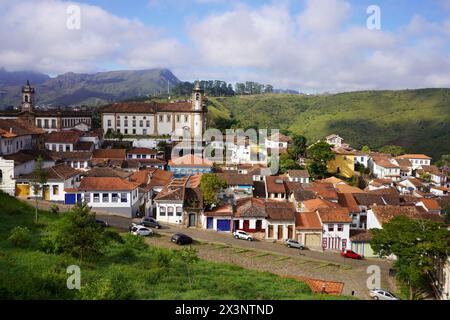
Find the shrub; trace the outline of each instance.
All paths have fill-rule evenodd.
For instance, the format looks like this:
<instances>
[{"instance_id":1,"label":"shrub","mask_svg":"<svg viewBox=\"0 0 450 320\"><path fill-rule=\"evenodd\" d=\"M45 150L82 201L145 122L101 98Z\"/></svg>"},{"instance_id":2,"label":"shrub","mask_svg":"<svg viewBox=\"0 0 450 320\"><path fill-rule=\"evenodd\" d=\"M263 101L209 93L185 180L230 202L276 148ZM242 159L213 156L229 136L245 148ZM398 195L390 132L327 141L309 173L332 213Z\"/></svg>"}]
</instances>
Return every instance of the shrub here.
<instances>
[{"instance_id":1,"label":"shrub","mask_svg":"<svg viewBox=\"0 0 450 320\"><path fill-rule=\"evenodd\" d=\"M31 236L29 228L18 226L13 229L12 230L8 239L12 244L13 246L18 247L24 248L28 246L31 242Z\"/></svg>"},{"instance_id":2,"label":"shrub","mask_svg":"<svg viewBox=\"0 0 450 320\"><path fill-rule=\"evenodd\" d=\"M59 206L55 204L51 206L50 210L53 214L58 215L60 212Z\"/></svg>"}]
</instances>

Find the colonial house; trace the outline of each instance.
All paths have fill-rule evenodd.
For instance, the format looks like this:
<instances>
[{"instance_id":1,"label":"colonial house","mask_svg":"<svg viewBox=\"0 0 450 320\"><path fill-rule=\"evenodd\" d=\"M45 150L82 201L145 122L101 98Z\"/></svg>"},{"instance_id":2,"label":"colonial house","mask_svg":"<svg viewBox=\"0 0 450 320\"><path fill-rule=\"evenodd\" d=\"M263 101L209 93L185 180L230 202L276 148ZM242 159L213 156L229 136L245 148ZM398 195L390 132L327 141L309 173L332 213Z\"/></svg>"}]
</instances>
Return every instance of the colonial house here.
<instances>
[{"instance_id":1,"label":"colonial house","mask_svg":"<svg viewBox=\"0 0 450 320\"><path fill-rule=\"evenodd\" d=\"M402 179L404 178L411 177L413 174L413 165L412 165L410 160L408 159L398 158L394 158L393 161L396 164L400 167L400 175Z\"/></svg>"},{"instance_id":2,"label":"colonial house","mask_svg":"<svg viewBox=\"0 0 450 320\"><path fill-rule=\"evenodd\" d=\"M401 177L400 166L394 162L394 160L384 156L373 156L369 163L369 168L371 169L372 173L376 178L383 179L391 179L394 181L398 181Z\"/></svg>"},{"instance_id":3,"label":"colonial house","mask_svg":"<svg viewBox=\"0 0 450 320\"><path fill-rule=\"evenodd\" d=\"M116 131L128 136L157 136L170 135L174 137L194 137L201 140L206 126L206 116L207 110L204 99L204 92L200 87L199 81L197 82L192 93L192 100L187 102L172 102L168 103L148 102L144 102L116 103L105 107L101 109L102 129L105 134L112 131Z\"/></svg>"},{"instance_id":4,"label":"colonial house","mask_svg":"<svg viewBox=\"0 0 450 320\"><path fill-rule=\"evenodd\" d=\"M216 231L221 232L232 232L232 223L234 216L233 206L228 203L224 203L210 211L205 212L202 218L202 225L204 229Z\"/></svg>"},{"instance_id":5,"label":"colonial house","mask_svg":"<svg viewBox=\"0 0 450 320\"><path fill-rule=\"evenodd\" d=\"M436 186L444 186L447 184L448 178L447 174L443 172L433 165L422 165L421 168L416 170L416 178L420 178L422 174L429 174L430 176L430 182Z\"/></svg>"},{"instance_id":6,"label":"colonial house","mask_svg":"<svg viewBox=\"0 0 450 320\"><path fill-rule=\"evenodd\" d=\"M354 153L354 155L355 167L357 164L361 166L361 165L365 167L363 168L368 168L369 166L369 161L371 157L370 154L355 150Z\"/></svg>"},{"instance_id":7,"label":"colonial house","mask_svg":"<svg viewBox=\"0 0 450 320\"><path fill-rule=\"evenodd\" d=\"M355 172L354 168L355 168L354 152L344 148L340 147L338 148L332 148L335 158L327 162L327 167L328 173L335 174L342 176L346 178L350 178L354 176Z\"/></svg>"},{"instance_id":8,"label":"colonial house","mask_svg":"<svg viewBox=\"0 0 450 320\"><path fill-rule=\"evenodd\" d=\"M251 175L247 174L231 173L226 172L224 173L216 173L216 175L226 181L227 185L227 189L223 191L223 196L228 197L247 197L253 195L253 180Z\"/></svg>"},{"instance_id":9,"label":"colonial house","mask_svg":"<svg viewBox=\"0 0 450 320\"><path fill-rule=\"evenodd\" d=\"M105 211L113 214L129 218L133 218L137 216L139 212L139 184L115 177L85 177L82 180L78 189L74 190L74 194L81 194L81 201L85 201L91 207L95 210Z\"/></svg>"},{"instance_id":10,"label":"colonial house","mask_svg":"<svg viewBox=\"0 0 450 320\"><path fill-rule=\"evenodd\" d=\"M26 85L22 87L22 100L21 109L17 111L4 111L0 112L0 119L19 119L25 122L31 127L39 128L48 133L58 131L76 129L84 131L89 131L92 123L92 113L87 111L77 110L68 111L60 109L48 110L39 110L35 108L35 90L28 81Z\"/></svg>"},{"instance_id":11,"label":"colonial house","mask_svg":"<svg viewBox=\"0 0 450 320\"><path fill-rule=\"evenodd\" d=\"M53 132L49 134L45 138L45 149L56 152L92 152L94 149L94 143L89 141L82 141L81 135L79 132L71 131L66 131L62 132Z\"/></svg>"},{"instance_id":12,"label":"colonial house","mask_svg":"<svg viewBox=\"0 0 450 320\"><path fill-rule=\"evenodd\" d=\"M295 209L293 204L288 202L270 201L265 201L267 217L266 219L267 223L267 227L265 231L265 238L268 240L277 240L279 241L289 239L294 239L295 227Z\"/></svg>"},{"instance_id":13,"label":"colonial house","mask_svg":"<svg viewBox=\"0 0 450 320\"><path fill-rule=\"evenodd\" d=\"M322 245L323 249L334 250L339 250L350 249L351 244L350 241L350 226L352 222L352 218L350 217L350 213L348 208L319 208L317 211L318 214L323 227L322 241Z\"/></svg>"},{"instance_id":14,"label":"colonial house","mask_svg":"<svg viewBox=\"0 0 450 320\"><path fill-rule=\"evenodd\" d=\"M277 176L270 176L266 177L266 198L269 199L274 200L285 201L289 199L289 193L288 188L285 181L283 177Z\"/></svg>"},{"instance_id":15,"label":"colonial house","mask_svg":"<svg viewBox=\"0 0 450 320\"><path fill-rule=\"evenodd\" d=\"M53 160L57 163L64 163L70 166L75 169L86 171L91 168L91 164L92 152L88 151L81 151L79 152L51 152L50 155Z\"/></svg>"},{"instance_id":16,"label":"colonial house","mask_svg":"<svg viewBox=\"0 0 450 320\"><path fill-rule=\"evenodd\" d=\"M26 124L19 120L4 120L0 119L0 155L9 155L14 154L22 150L26 150L37 149L40 143L40 137L43 131L32 127L27 126Z\"/></svg>"},{"instance_id":17,"label":"colonial house","mask_svg":"<svg viewBox=\"0 0 450 320\"><path fill-rule=\"evenodd\" d=\"M287 175L289 181L299 183L308 183L310 182L310 178L309 173L307 170L288 170Z\"/></svg>"},{"instance_id":18,"label":"colonial house","mask_svg":"<svg viewBox=\"0 0 450 320\"><path fill-rule=\"evenodd\" d=\"M65 189L77 188L80 180L80 172L67 165L61 164L47 168L43 170L46 177L47 181L42 187L41 189L35 191L33 184L33 174L21 175L16 178L16 188L18 189L17 196L31 198L37 197L48 201L63 202L65 201Z\"/></svg>"},{"instance_id":19,"label":"colonial house","mask_svg":"<svg viewBox=\"0 0 450 320\"><path fill-rule=\"evenodd\" d=\"M158 151L154 149L144 148L136 148L126 151L126 160L137 160L141 167L148 168L153 168L164 169L167 163L163 158L163 157Z\"/></svg>"},{"instance_id":20,"label":"colonial house","mask_svg":"<svg viewBox=\"0 0 450 320\"><path fill-rule=\"evenodd\" d=\"M292 139L289 137L280 133L275 133L265 139L265 145L266 149L276 149L281 153L287 152L288 146L292 143Z\"/></svg>"},{"instance_id":21,"label":"colonial house","mask_svg":"<svg viewBox=\"0 0 450 320\"><path fill-rule=\"evenodd\" d=\"M156 207L156 219L162 222L173 224L183 225L187 227L201 227L202 223L203 207L203 201L199 190L199 186L201 175L196 175L194 176L188 176L173 179L154 199Z\"/></svg>"},{"instance_id":22,"label":"colonial house","mask_svg":"<svg viewBox=\"0 0 450 320\"><path fill-rule=\"evenodd\" d=\"M344 139L339 136L340 135L334 134L332 134L328 136L325 139L326 142L334 147L340 148L343 147L347 147L349 146L343 143Z\"/></svg>"},{"instance_id":23,"label":"colonial house","mask_svg":"<svg viewBox=\"0 0 450 320\"><path fill-rule=\"evenodd\" d=\"M423 165L428 165L428 167L431 163L432 158L426 155L422 154L405 154L394 158L397 159L405 159L409 160L412 166L412 169L415 170L419 168Z\"/></svg>"},{"instance_id":24,"label":"colonial house","mask_svg":"<svg viewBox=\"0 0 450 320\"><path fill-rule=\"evenodd\" d=\"M450 195L450 187L438 186L431 186L430 188L430 192L435 196L445 196Z\"/></svg>"},{"instance_id":25,"label":"colonial house","mask_svg":"<svg viewBox=\"0 0 450 320\"><path fill-rule=\"evenodd\" d=\"M189 175L201 174L206 173L213 173L213 163L207 159L201 158L190 154L184 156L169 160L168 167L169 171L173 172L174 177L181 177Z\"/></svg>"},{"instance_id":26,"label":"colonial house","mask_svg":"<svg viewBox=\"0 0 450 320\"><path fill-rule=\"evenodd\" d=\"M296 230L297 240L307 248L313 250L322 250L322 237L323 229L322 224L318 215L316 211L310 212L301 212L296 214Z\"/></svg>"},{"instance_id":27,"label":"colonial house","mask_svg":"<svg viewBox=\"0 0 450 320\"><path fill-rule=\"evenodd\" d=\"M442 213L442 209L437 200L432 198L421 198L419 202L416 203L416 206L425 209L426 212L440 215Z\"/></svg>"},{"instance_id":28,"label":"colonial house","mask_svg":"<svg viewBox=\"0 0 450 320\"><path fill-rule=\"evenodd\" d=\"M243 230L247 232L254 233L261 233L262 238L264 233L267 226L267 213L265 204L265 200L250 197L248 198L240 199L236 200L236 206L235 213L233 221L233 230ZM268 236L273 238L273 228L272 231L268 232Z\"/></svg>"},{"instance_id":29,"label":"colonial house","mask_svg":"<svg viewBox=\"0 0 450 320\"><path fill-rule=\"evenodd\" d=\"M414 191L422 190L424 187L424 185L422 181L416 178L408 178L408 179L401 181L397 183L397 188L400 192L404 194L407 193L414 193Z\"/></svg>"},{"instance_id":30,"label":"colonial house","mask_svg":"<svg viewBox=\"0 0 450 320\"><path fill-rule=\"evenodd\" d=\"M94 150L92 158L92 164L93 166L97 166L101 165L104 166L109 164L112 162L117 162L121 164L125 160L126 156L126 150L124 149L97 149L99 150Z\"/></svg>"},{"instance_id":31,"label":"colonial house","mask_svg":"<svg viewBox=\"0 0 450 320\"><path fill-rule=\"evenodd\" d=\"M52 167L55 163L45 152L34 150L24 150L17 153L0 157L0 190L12 196L17 195L15 196L29 197L29 184L21 186L19 183L16 188L16 180L19 176L31 174L35 167L36 159L40 156L43 158L42 167L47 168Z\"/></svg>"}]
</instances>

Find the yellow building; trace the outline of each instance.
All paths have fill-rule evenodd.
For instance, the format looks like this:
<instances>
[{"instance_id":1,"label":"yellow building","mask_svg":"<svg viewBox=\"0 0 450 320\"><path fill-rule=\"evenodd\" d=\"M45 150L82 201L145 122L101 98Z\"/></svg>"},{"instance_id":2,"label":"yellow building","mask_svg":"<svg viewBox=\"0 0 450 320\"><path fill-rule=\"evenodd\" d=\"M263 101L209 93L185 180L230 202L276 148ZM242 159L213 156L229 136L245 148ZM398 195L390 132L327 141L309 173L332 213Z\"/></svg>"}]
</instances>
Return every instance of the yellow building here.
<instances>
[{"instance_id":1,"label":"yellow building","mask_svg":"<svg viewBox=\"0 0 450 320\"><path fill-rule=\"evenodd\" d=\"M334 148L331 150L335 153L335 158L327 163L327 169L329 173L338 175L347 178L353 177L355 172L354 167L354 154L350 151L340 148Z\"/></svg>"}]
</instances>

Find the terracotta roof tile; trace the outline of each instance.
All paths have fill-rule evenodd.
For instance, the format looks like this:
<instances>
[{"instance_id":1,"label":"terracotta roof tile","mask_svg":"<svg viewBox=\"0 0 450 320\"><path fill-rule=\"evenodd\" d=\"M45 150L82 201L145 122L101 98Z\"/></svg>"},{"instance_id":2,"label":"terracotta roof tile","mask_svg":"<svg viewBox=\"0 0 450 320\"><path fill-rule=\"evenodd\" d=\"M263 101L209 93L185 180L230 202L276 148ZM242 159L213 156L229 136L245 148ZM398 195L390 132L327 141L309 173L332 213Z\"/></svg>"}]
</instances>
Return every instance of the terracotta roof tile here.
<instances>
[{"instance_id":1,"label":"terracotta roof tile","mask_svg":"<svg viewBox=\"0 0 450 320\"><path fill-rule=\"evenodd\" d=\"M125 160L126 150L124 149L97 149L99 150L94 150L93 154L93 158L96 159L116 159Z\"/></svg>"},{"instance_id":2,"label":"terracotta roof tile","mask_svg":"<svg viewBox=\"0 0 450 320\"><path fill-rule=\"evenodd\" d=\"M352 219L349 214L350 214L350 210L347 208L319 208L317 211L319 215L322 222L325 223L333 222L340 223L351 223Z\"/></svg>"},{"instance_id":3,"label":"terracotta roof tile","mask_svg":"<svg viewBox=\"0 0 450 320\"><path fill-rule=\"evenodd\" d=\"M319 218L318 214L314 211L315 212L307 212L297 213L296 216L296 230L322 230L322 225Z\"/></svg>"},{"instance_id":4,"label":"terracotta roof tile","mask_svg":"<svg viewBox=\"0 0 450 320\"><path fill-rule=\"evenodd\" d=\"M114 177L84 177L81 182L79 189L87 191L130 191L136 189L138 186L138 184L120 178Z\"/></svg>"}]
</instances>

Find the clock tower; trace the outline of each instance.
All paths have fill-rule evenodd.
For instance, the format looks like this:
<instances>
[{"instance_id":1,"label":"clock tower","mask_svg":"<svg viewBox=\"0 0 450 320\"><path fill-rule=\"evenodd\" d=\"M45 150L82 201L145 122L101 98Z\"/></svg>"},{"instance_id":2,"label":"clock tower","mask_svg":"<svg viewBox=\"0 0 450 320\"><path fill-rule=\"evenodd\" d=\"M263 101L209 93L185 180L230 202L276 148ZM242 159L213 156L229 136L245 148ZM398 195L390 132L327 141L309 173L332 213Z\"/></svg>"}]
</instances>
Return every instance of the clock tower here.
<instances>
[{"instance_id":1,"label":"clock tower","mask_svg":"<svg viewBox=\"0 0 450 320\"><path fill-rule=\"evenodd\" d=\"M29 81L28 80L26 85L22 87L22 105L21 110L23 111L32 112L34 108L34 96L35 90L32 86L31 88Z\"/></svg>"}]
</instances>

